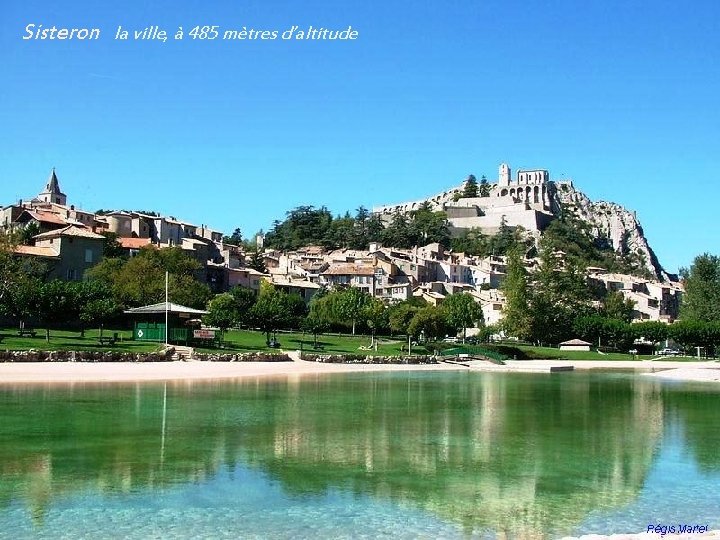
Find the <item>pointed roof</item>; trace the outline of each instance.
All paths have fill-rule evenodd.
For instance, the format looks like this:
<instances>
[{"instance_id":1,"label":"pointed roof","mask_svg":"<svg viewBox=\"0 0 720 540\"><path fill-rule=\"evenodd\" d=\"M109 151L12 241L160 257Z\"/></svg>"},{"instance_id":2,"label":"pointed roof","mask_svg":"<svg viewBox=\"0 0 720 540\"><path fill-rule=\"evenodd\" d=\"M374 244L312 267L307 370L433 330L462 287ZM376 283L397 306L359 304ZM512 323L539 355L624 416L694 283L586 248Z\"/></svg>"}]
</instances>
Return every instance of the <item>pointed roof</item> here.
<instances>
[{"instance_id":1,"label":"pointed roof","mask_svg":"<svg viewBox=\"0 0 720 540\"><path fill-rule=\"evenodd\" d=\"M64 196L65 194L61 192L58 179L54 167L53 167L47 183L43 192L44 193L48 193L56 195L60 195Z\"/></svg>"},{"instance_id":2,"label":"pointed roof","mask_svg":"<svg viewBox=\"0 0 720 540\"><path fill-rule=\"evenodd\" d=\"M170 302L167 303L161 302L156 304L138 307L125 310L124 313L131 314L155 314L168 312L173 313L202 314L207 314L208 312L204 310L195 309Z\"/></svg>"},{"instance_id":3,"label":"pointed roof","mask_svg":"<svg viewBox=\"0 0 720 540\"><path fill-rule=\"evenodd\" d=\"M55 166L50 173L50 177L48 178L48 182L45 188L45 193L51 193L59 195L65 195L60 189L60 183L57 178L57 174L55 174Z\"/></svg>"}]
</instances>

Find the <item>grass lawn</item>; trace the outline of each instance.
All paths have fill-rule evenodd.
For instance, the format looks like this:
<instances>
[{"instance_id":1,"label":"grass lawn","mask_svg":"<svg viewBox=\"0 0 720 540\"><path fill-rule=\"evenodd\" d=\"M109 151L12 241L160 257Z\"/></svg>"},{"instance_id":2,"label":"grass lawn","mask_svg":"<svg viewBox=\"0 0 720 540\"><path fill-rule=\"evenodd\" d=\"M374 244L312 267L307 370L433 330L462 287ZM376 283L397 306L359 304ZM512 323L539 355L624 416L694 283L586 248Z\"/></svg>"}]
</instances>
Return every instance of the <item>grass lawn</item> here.
<instances>
[{"instance_id":1,"label":"grass lawn","mask_svg":"<svg viewBox=\"0 0 720 540\"><path fill-rule=\"evenodd\" d=\"M360 347L370 347L370 336L330 335L318 335L318 345L323 348L317 350L313 349L314 341L312 334L292 332L277 333L277 339L280 344L280 349L293 350L302 350L307 353L326 354L402 355L406 353L401 348L408 343L401 337L391 339L385 338L380 339L377 351L360 349ZM224 337L224 349L195 348L199 352L223 352L221 351L245 352L261 350L266 351L278 350L266 347L265 334L259 331L247 330L229 330ZM412 352L414 354L427 354L426 348L419 346L414 346Z\"/></svg>"},{"instance_id":2,"label":"grass lawn","mask_svg":"<svg viewBox=\"0 0 720 540\"><path fill-rule=\"evenodd\" d=\"M112 351L138 353L159 351L160 343L132 341L132 330L105 329L103 336L110 337L116 332L123 338L114 345L100 345L97 340L99 329L87 329L83 338L77 331L52 330L49 344L45 339L45 329L37 329L36 337L18 337L16 328L0 329L3 340L0 344L0 350L31 350ZM296 332L280 332L276 335L282 349L303 351L310 354L353 354L394 356L406 354L407 340L402 336L391 338L383 337L379 339L378 351L364 350L371 343L368 335L321 335L317 338L321 349L313 350L313 335ZM478 347L496 350L512 359L515 355L519 359L596 360L633 360L630 354L574 351L561 351L557 348L520 345L507 346L482 344ZM266 351L277 351L266 346L265 336L263 332L251 330L230 330L224 335L224 348L195 347L196 351L208 353ZM695 357L663 357L662 360L685 361L697 361ZM429 354L423 346L413 346L412 354ZM656 356L640 355L637 360L661 359ZM452 345L462 347L461 343Z\"/></svg>"},{"instance_id":3,"label":"grass lawn","mask_svg":"<svg viewBox=\"0 0 720 540\"><path fill-rule=\"evenodd\" d=\"M523 352L527 358L532 359L584 360L633 360L632 355L624 353L600 353L593 351L562 351L558 348L517 345L515 347ZM656 355L636 355L635 360L656 360L685 362L698 361L696 357L663 357Z\"/></svg>"},{"instance_id":4,"label":"grass lawn","mask_svg":"<svg viewBox=\"0 0 720 540\"><path fill-rule=\"evenodd\" d=\"M37 333L35 337L25 336L21 337L17 336L17 328L3 328L0 332L4 339L0 343L0 349L11 350L61 350L84 351L109 351L138 353L159 351L159 344L148 342L137 342L132 340L132 331L128 330L124 331L109 329L104 329L103 336L111 337L116 331L122 339L114 345L100 345L97 340L99 333L99 329L90 329L85 331L84 337L80 337L80 333L76 331L50 330L50 342L45 340L45 329L36 328Z\"/></svg>"}]
</instances>

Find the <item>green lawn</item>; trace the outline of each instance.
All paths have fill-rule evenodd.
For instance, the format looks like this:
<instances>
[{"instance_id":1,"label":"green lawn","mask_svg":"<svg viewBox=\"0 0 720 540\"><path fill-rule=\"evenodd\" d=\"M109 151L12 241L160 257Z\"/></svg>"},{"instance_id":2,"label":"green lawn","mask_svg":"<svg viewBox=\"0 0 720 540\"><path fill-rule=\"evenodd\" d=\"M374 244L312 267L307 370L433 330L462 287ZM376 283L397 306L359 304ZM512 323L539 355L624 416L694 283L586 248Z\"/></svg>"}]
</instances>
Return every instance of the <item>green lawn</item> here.
<instances>
[{"instance_id":1,"label":"green lawn","mask_svg":"<svg viewBox=\"0 0 720 540\"><path fill-rule=\"evenodd\" d=\"M379 355L400 355L406 353L402 349L403 345L408 345L402 337L390 339L386 338L380 338L377 351L360 349L363 347L368 347L370 343L370 336L330 335L322 335L318 337L318 343L322 348L317 350L313 349L314 342L313 335L294 332L276 334L281 349L294 350L302 350L307 353L326 354L356 354ZM277 350L266 347L265 333L249 330L229 330L224 337L224 347L225 351L244 352L260 350L268 351ZM417 346L412 349L412 354L428 354L424 347ZM201 347L195 349L200 352L219 352L223 349L210 349Z\"/></svg>"},{"instance_id":2,"label":"green lawn","mask_svg":"<svg viewBox=\"0 0 720 540\"><path fill-rule=\"evenodd\" d=\"M100 332L96 329L85 330L85 336L81 338L79 332L74 331L52 330L50 342L45 341L45 329L36 329L37 333L36 337L18 337L16 328L6 328L0 330L3 340L0 344L0 350L64 350L87 351L110 351L140 353L158 351L161 345L157 343L132 341L132 331L128 330L123 331L106 329L103 335L108 337L117 332L123 339L114 345L100 345L97 340ZM370 345L370 337L365 335L356 336L332 334L319 336L318 343L322 348L313 350L313 335L295 332L276 334L282 350L301 350L310 354L355 354L395 356L406 354L407 340L402 336L394 338L380 338L377 351L364 349ZM630 354L571 351L561 351L557 348L520 345L492 345L484 344L479 347L497 350L510 358L527 359L588 360L633 360ZM267 347L264 333L251 330L230 330L224 335L224 348L195 347L198 352L214 353L225 352L277 351ZM412 354L428 354L427 350L421 346L413 346ZM675 357L662 360L687 361L695 361L694 357ZM639 360L647 360L659 357L642 355L635 358ZM448 344L448 347L463 347L459 344Z\"/></svg>"},{"instance_id":3,"label":"green lawn","mask_svg":"<svg viewBox=\"0 0 720 540\"><path fill-rule=\"evenodd\" d=\"M98 329L86 330L84 337L80 337L80 333L76 331L50 330L50 342L46 341L45 334L45 329L36 328L37 333L35 337L24 336L20 338L17 334L17 328L3 328L0 333L3 337L0 348L6 350L61 350L84 351L109 351L138 353L158 351L159 347L158 343L138 342L132 340L132 331L123 331L108 329L104 330L103 335L110 338L116 331L122 339L114 345L100 345L97 340L99 333Z\"/></svg>"},{"instance_id":4,"label":"green lawn","mask_svg":"<svg viewBox=\"0 0 720 540\"><path fill-rule=\"evenodd\" d=\"M593 351L588 352L580 351L562 351L557 348L528 346L524 345L518 345L513 347L520 350L526 359L581 360L633 360L632 355L624 353L612 352L614 353L600 353ZM633 359L640 360L668 360L682 362L697 361L697 358L691 357L661 357L657 355L638 355ZM511 359L514 355L506 353ZM517 355L518 359L523 356Z\"/></svg>"}]
</instances>

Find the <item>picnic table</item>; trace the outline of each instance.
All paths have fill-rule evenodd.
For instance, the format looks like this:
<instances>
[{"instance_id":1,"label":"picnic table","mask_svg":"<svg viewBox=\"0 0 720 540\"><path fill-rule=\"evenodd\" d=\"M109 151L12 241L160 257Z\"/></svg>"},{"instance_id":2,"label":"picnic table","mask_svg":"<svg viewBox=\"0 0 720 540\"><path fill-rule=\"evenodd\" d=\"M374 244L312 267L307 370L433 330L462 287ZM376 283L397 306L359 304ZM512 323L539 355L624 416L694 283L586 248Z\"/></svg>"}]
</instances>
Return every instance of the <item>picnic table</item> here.
<instances>
[{"instance_id":1,"label":"picnic table","mask_svg":"<svg viewBox=\"0 0 720 540\"><path fill-rule=\"evenodd\" d=\"M22 328L17 331L18 337L22 337L26 336L35 337L37 333L34 329L28 329Z\"/></svg>"}]
</instances>

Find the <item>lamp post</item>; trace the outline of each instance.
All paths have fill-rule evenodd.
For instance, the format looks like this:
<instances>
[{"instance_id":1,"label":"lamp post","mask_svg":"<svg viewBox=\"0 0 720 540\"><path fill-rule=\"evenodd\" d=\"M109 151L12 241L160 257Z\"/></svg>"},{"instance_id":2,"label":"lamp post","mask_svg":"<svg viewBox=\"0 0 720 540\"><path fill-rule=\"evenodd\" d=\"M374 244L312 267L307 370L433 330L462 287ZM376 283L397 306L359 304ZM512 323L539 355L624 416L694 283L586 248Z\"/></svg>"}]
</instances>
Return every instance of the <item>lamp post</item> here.
<instances>
[{"instance_id":1,"label":"lamp post","mask_svg":"<svg viewBox=\"0 0 720 540\"><path fill-rule=\"evenodd\" d=\"M169 307L168 303L169 295L169 273L170 272L166 271L165 280L165 345L168 346L168 333Z\"/></svg>"}]
</instances>

